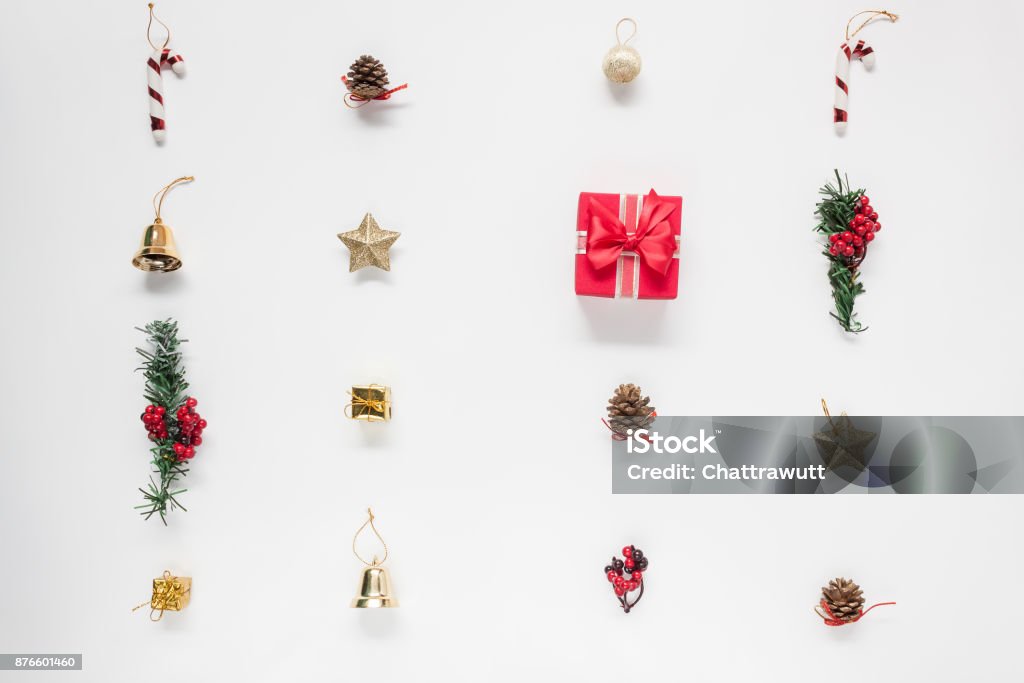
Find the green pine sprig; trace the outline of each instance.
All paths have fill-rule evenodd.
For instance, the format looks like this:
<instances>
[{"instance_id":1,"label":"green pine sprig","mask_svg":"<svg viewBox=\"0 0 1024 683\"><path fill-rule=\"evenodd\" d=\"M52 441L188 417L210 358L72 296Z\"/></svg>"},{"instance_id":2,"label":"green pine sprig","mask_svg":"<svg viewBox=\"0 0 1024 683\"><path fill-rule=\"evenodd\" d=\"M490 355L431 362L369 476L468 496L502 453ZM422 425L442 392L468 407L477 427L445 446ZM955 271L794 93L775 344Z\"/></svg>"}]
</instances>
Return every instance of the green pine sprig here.
<instances>
[{"instance_id":1,"label":"green pine sprig","mask_svg":"<svg viewBox=\"0 0 1024 683\"><path fill-rule=\"evenodd\" d=\"M186 510L175 497L188 490L175 488L178 478L186 476L188 469L178 459L172 447L179 432L175 415L177 410L187 398L185 392L188 387L183 366L180 344L188 340L178 339L178 327L175 321L170 319L163 321L155 321L138 330L145 333L151 350L136 348L137 353L143 358L142 370L145 377L144 397L151 404L164 407L169 437L155 440L151 449L153 474L159 476L159 483L152 475L146 489L139 488L146 502L136 507L146 520L157 513L166 526L166 513L176 508Z\"/></svg>"},{"instance_id":2,"label":"green pine sprig","mask_svg":"<svg viewBox=\"0 0 1024 683\"><path fill-rule=\"evenodd\" d=\"M818 191L825 198L816 205L815 214L819 221L814 229L825 237L823 254L830 262L828 275L831 285L836 310L831 314L847 332L858 333L866 329L856 318L854 308L855 298L866 291L858 279L859 260L851 260L841 255L833 256L828 250L830 243L828 239L830 235L844 232L849 229L849 223L853 218L864 189L851 190L848 179L844 179L835 169L836 184L828 183Z\"/></svg>"}]
</instances>

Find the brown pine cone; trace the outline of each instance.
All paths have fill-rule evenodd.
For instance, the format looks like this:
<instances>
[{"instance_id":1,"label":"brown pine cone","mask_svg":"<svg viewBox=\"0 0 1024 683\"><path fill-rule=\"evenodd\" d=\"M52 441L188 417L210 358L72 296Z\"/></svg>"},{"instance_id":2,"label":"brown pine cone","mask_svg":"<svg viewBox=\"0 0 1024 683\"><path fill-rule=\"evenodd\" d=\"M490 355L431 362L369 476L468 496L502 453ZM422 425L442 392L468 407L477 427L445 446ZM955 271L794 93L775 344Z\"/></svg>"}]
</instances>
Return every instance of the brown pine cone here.
<instances>
[{"instance_id":1,"label":"brown pine cone","mask_svg":"<svg viewBox=\"0 0 1024 683\"><path fill-rule=\"evenodd\" d=\"M822 597L829 609L836 618L844 622L848 622L858 619L862 613L864 603L863 594L861 588L851 580L843 578L838 578L829 582L829 587L822 587Z\"/></svg>"},{"instance_id":2,"label":"brown pine cone","mask_svg":"<svg viewBox=\"0 0 1024 683\"><path fill-rule=\"evenodd\" d=\"M609 419L608 421L612 431L623 436L628 436L628 431L645 428L654 422L655 407L649 406L650 398L641 396L641 389L633 384L623 384L616 389L614 395L609 399L607 408Z\"/></svg>"},{"instance_id":3,"label":"brown pine cone","mask_svg":"<svg viewBox=\"0 0 1024 683\"><path fill-rule=\"evenodd\" d=\"M352 94L365 99L372 99L381 95L386 91L389 84L387 72L380 61L369 55L362 55L351 65L347 77L347 87Z\"/></svg>"}]
</instances>

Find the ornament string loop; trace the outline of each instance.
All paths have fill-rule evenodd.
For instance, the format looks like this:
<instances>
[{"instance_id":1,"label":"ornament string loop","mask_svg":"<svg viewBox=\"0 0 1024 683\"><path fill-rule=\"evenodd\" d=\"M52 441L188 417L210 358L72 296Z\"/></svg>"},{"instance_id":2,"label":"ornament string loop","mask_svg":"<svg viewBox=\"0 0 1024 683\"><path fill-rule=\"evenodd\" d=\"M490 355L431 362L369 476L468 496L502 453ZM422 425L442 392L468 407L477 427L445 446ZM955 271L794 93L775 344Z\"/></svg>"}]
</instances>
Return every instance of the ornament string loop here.
<instances>
[{"instance_id":1,"label":"ornament string loop","mask_svg":"<svg viewBox=\"0 0 1024 683\"><path fill-rule=\"evenodd\" d=\"M638 25L635 19L628 17L624 17L617 22L615 30L616 38L618 45L623 46L636 36L638 29ZM629 22L632 26L632 31L626 39L622 40L619 34L621 26L624 22Z\"/></svg>"},{"instance_id":2,"label":"ornament string loop","mask_svg":"<svg viewBox=\"0 0 1024 683\"><path fill-rule=\"evenodd\" d=\"M157 622L161 620L166 610L166 606L168 598L174 598L179 597L178 593L174 590L173 583L171 587L168 595L160 600L158 608L152 608L150 614L150 621ZM152 605L153 598L132 608L133 613L139 609L148 605ZM170 571L165 570L162 575L165 582L170 582L174 578ZM190 593L190 587L180 592L181 596Z\"/></svg>"},{"instance_id":3,"label":"ornament string loop","mask_svg":"<svg viewBox=\"0 0 1024 683\"><path fill-rule=\"evenodd\" d=\"M869 24L875 20L882 17L888 18L891 22L895 22L900 18L897 14L884 10L864 10L854 15L849 20L846 27L845 34L847 42ZM851 33L850 28L855 19L864 14L871 15L864 21Z\"/></svg>"},{"instance_id":4,"label":"ornament string loop","mask_svg":"<svg viewBox=\"0 0 1024 683\"><path fill-rule=\"evenodd\" d=\"M379 566L386 562L388 555L388 549L386 543L377 529L374 524L375 517L371 508L367 508L368 518L354 535L352 543L352 550L354 555L367 566ZM359 536L368 525L373 533L380 542L384 550L384 558L379 560L375 554L373 557L373 561L369 562L362 557L359 553L356 546L357 542Z\"/></svg>"},{"instance_id":5,"label":"ornament string loop","mask_svg":"<svg viewBox=\"0 0 1024 683\"><path fill-rule=\"evenodd\" d=\"M194 176L184 176L176 179L166 185L153 196L153 204L155 212L156 221L160 222L161 216L162 204L168 192L175 186L182 183L194 181Z\"/></svg>"},{"instance_id":6,"label":"ornament string loop","mask_svg":"<svg viewBox=\"0 0 1024 683\"><path fill-rule=\"evenodd\" d=\"M825 398L821 398L821 403L824 414L828 420L829 424L834 426Z\"/></svg>"},{"instance_id":7,"label":"ornament string loop","mask_svg":"<svg viewBox=\"0 0 1024 683\"><path fill-rule=\"evenodd\" d=\"M887 602L877 603L864 610L856 617L847 621L842 620L835 615L829 607L826 601L823 598L820 603L820 609L817 607L814 608L815 613L822 618L824 623L829 626L841 626L852 623L855 623L864 617L869 612L876 607L896 604L896 602ZM821 610L825 610L823 614Z\"/></svg>"},{"instance_id":8,"label":"ornament string loop","mask_svg":"<svg viewBox=\"0 0 1024 683\"><path fill-rule=\"evenodd\" d=\"M154 51L162 50L168 46L171 38L171 32L168 26L155 15L154 7L154 3L148 3L149 13L149 19L146 32L148 41ZM154 43L151 37L151 31L154 21L165 29L166 33L166 37L161 47L157 47Z\"/></svg>"}]
</instances>

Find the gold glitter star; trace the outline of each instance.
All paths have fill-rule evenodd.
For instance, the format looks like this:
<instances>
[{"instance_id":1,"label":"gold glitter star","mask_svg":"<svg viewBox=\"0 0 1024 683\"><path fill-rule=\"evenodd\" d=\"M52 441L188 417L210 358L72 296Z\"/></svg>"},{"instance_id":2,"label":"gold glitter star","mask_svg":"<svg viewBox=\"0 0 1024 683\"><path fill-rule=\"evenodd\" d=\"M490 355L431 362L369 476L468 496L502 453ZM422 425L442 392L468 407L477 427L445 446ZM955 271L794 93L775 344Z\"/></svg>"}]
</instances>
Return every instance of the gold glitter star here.
<instances>
[{"instance_id":1,"label":"gold glitter star","mask_svg":"<svg viewBox=\"0 0 1024 683\"><path fill-rule=\"evenodd\" d=\"M389 249L399 237L401 233L382 229L370 213L366 213L358 229L337 234L338 238L350 249L350 272L354 272L367 266L373 265L386 271L390 271Z\"/></svg>"}]
</instances>

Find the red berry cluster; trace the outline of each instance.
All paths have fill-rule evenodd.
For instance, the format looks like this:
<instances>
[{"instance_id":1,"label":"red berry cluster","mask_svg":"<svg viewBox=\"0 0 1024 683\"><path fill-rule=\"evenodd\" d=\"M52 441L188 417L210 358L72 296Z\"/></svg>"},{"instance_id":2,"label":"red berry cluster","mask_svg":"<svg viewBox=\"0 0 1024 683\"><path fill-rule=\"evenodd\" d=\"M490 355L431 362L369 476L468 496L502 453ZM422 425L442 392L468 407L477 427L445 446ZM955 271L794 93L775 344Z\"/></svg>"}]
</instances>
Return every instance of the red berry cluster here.
<instances>
[{"instance_id":1,"label":"red berry cluster","mask_svg":"<svg viewBox=\"0 0 1024 683\"><path fill-rule=\"evenodd\" d=\"M643 574L648 565L648 560L642 551L631 545L623 548L622 553L624 560L616 557L612 557L612 562L604 568L607 579L612 585L613 591L623 604L624 608L631 607L635 602L628 604L623 601L623 596L632 591L642 588L643 582ZM623 575L628 574L628 578Z\"/></svg>"},{"instance_id":2,"label":"red berry cluster","mask_svg":"<svg viewBox=\"0 0 1024 683\"><path fill-rule=\"evenodd\" d=\"M146 406L141 418L147 431L150 440L165 439L169 437L168 428L165 418L166 409L162 406L151 405Z\"/></svg>"},{"instance_id":3,"label":"red berry cluster","mask_svg":"<svg viewBox=\"0 0 1024 683\"><path fill-rule=\"evenodd\" d=\"M183 405L178 408L177 415L179 430L178 440L173 447L179 461L192 459L195 454L195 450L202 442L202 433L207 425L207 421L201 417L194 409L198 402L194 397L188 397Z\"/></svg>"},{"instance_id":4,"label":"red berry cluster","mask_svg":"<svg viewBox=\"0 0 1024 683\"><path fill-rule=\"evenodd\" d=\"M146 406L142 419L152 441L171 438L174 440L173 449L178 462L194 458L196 448L202 444L202 434L208 423L195 409L198 402L194 397L188 397L178 409L176 415L176 421L168 423L166 409L162 406L152 405Z\"/></svg>"},{"instance_id":5,"label":"red berry cluster","mask_svg":"<svg viewBox=\"0 0 1024 683\"><path fill-rule=\"evenodd\" d=\"M867 244L873 241L882 227L878 219L878 214L870 204L870 200L866 195L862 195L856 207L854 216L849 222L848 230L829 234L829 254L836 257L844 257L848 259L862 258L866 252Z\"/></svg>"}]
</instances>

